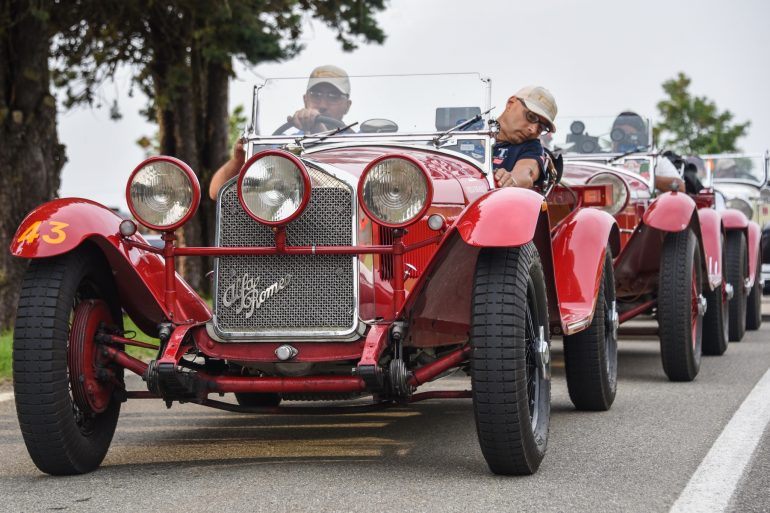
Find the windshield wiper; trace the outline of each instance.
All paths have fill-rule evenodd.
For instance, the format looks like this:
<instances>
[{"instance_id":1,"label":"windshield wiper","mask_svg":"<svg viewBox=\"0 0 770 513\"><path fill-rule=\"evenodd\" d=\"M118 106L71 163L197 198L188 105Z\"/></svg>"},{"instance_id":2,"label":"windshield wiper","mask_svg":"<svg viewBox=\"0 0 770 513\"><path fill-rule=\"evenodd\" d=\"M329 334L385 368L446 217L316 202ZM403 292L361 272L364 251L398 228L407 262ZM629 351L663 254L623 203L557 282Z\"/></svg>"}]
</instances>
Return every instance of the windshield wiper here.
<instances>
[{"instance_id":1,"label":"windshield wiper","mask_svg":"<svg viewBox=\"0 0 770 513\"><path fill-rule=\"evenodd\" d=\"M358 124L358 120L346 126L339 127L327 132L323 132L319 134L308 134L304 135L300 138L295 139L295 143L301 147L303 141L309 138L317 138L319 139L309 142L307 146L318 144L326 139L339 133L350 129Z\"/></svg>"},{"instance_id":2,"label":"windshield wiper","mask_svg":"<svg viewBox=\"0 0 770 513\"><path fill-rule=\"evenodd\" d=\"M477 122L481 120L483 116L490 112L496 107L492 107L486 111L475 116L455 126L436 136L432 141L433 145L436 147L438 147L442 140L455 131L462 130L467 127L472 125Z\"/></svg>"},{"instance_id":3,"label":"windshield wiper","mask_svg":"<svg viewBox=\"0 0 770 513\"><path fill-rule=\"evenodd\" d=\"M611 164L621 159L633 154L642 152L646 151L646 147L638 147L634 149L621 154L612 158L607 161L608 164Z\"/></svg>"}]
</instances>

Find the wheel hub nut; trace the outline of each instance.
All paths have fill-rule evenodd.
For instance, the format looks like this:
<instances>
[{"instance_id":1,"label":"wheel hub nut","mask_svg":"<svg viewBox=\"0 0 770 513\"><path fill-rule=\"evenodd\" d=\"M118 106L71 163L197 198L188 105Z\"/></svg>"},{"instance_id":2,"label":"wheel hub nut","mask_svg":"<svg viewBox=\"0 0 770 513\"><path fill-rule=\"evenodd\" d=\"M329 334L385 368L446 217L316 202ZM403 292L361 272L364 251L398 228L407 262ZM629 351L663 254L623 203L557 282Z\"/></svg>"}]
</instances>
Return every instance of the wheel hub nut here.
<instances>
[{"instance_id":1,"label":"wheel hub nut","mask_svg":"<svg viewBox=\"0 0 770 513\"><path fill-rule=\"evenodd\" d=\"M703 295L699 295L698 300L698 314L699 316L703 316L706 312L707 308L707 301L706 299Z\"/></svg>"}]
</instances>

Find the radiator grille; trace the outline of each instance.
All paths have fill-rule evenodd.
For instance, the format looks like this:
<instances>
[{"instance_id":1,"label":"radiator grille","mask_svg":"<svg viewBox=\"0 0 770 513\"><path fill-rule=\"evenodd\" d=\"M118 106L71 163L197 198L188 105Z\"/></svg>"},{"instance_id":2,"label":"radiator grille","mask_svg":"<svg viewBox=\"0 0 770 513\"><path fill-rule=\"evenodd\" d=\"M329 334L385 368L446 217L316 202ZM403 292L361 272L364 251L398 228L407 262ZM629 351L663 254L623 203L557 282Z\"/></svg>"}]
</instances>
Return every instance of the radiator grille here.
<instances>
[{"instance_id":1,"label":"radiator grille","mask_svg":"<svg viewBox=\"0 0 770 513\"><path fill-rule=\"evenodd\" d=\"M356 320L356 303L354 281L355 257L348 255L272 255L268 256L230 256L217 258L215 278L215 327L223 338L306 336L350 331ZM310 201L305 211L287 226L287 244L291 246L352 246L353 191L347 184L315 169L310 169L312 189ZM217 245L225 247L274 246L274 236L271 229L254 221L242 208L237 198L237 179L225 185L219 203Z\"/></svg>"}]
</instances>

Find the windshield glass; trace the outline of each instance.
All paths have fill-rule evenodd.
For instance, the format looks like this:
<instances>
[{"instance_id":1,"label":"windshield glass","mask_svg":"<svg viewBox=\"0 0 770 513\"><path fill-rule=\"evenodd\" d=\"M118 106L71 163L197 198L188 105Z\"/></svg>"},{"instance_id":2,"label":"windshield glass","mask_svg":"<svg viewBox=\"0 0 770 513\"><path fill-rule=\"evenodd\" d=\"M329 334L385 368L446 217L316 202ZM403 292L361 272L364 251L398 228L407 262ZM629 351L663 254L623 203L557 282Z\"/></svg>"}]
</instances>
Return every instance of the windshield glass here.
<instances>
[{"instance_id":1,"label":"windshield glass","mask_svg":"<svg viewBox=\"0 0 770 513\"><path fill-rule=\"evenodd\" d=\"M765 157L762 155L751 156L745 155L725 155L707 155L703 157L706 166L712 173L714 182L743 181L749 181L761 185L765 182Z\"/></svg>"},{"instance_id":2,"label":"windshield glass","mask_svg":"<svg viewBox=\"0 0 770 513\"><path fill-rule=\"evenodd\" d=\"M540 137L546 147L552 150L560 150L566 154L583 154L612 153L619 154L637 151L647 151L651 148L650 125L649 120L633 113L624 113L618 116L606 117L582 117L578 118L562 117L557 118L557 132L553 134L546 134Z\"/></svg>"},{"instance_id":3,"label":"windshield glass","mask_svg":"<svg viewBox=\"0 0 770 513\"><path fill-rule=\"evenodd\" d=\"M305 77L268 79L263 85L257 87L257 105L253 126L255 134L262 136L318 133L354 123L359 123L345 133L350 135L358 133L420 133L442 131L489 109L489 82L476 73L414 75ZM483 129L487 123L476 123L469 130ZM312 121L316 115L325 116L321 123ZM298 127L297 120L306 122Z\"/></svg>"}]
</instances>

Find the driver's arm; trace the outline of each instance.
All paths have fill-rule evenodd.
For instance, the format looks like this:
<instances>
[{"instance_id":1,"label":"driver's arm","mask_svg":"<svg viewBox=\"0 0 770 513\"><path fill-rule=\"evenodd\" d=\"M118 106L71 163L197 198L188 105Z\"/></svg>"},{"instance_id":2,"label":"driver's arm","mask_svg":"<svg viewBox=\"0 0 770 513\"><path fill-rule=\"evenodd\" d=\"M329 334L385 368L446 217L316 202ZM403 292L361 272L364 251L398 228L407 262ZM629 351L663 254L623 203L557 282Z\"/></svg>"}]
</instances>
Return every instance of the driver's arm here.
<instances>
[{"instance_id":1,"label":"driver's arm","mask_svg":"<svg viewBox=\"0 0 770 513\"><path fill-rule=\"evenodd\" d=\"M227 181L237 175L245 161L245 152L243 140L238 140L233 147L233 156L215 172L210 183L209 191L209 195L212 200L216 200L218 192Z\"/></svg>"},{"instance_id":2,"label":"driver's arm","mask_svg":"<svg viewBox=\"0 0 770 513\"><path fill-rule=\"evenodd\" d=\"M525 188L532 188L534 184L538 179L540 175L538 163L535 159L525 158L517 161L510 172L500 167L495 173L495 178L499 187L515 186Z\"/></svg>"}]
</instances>

